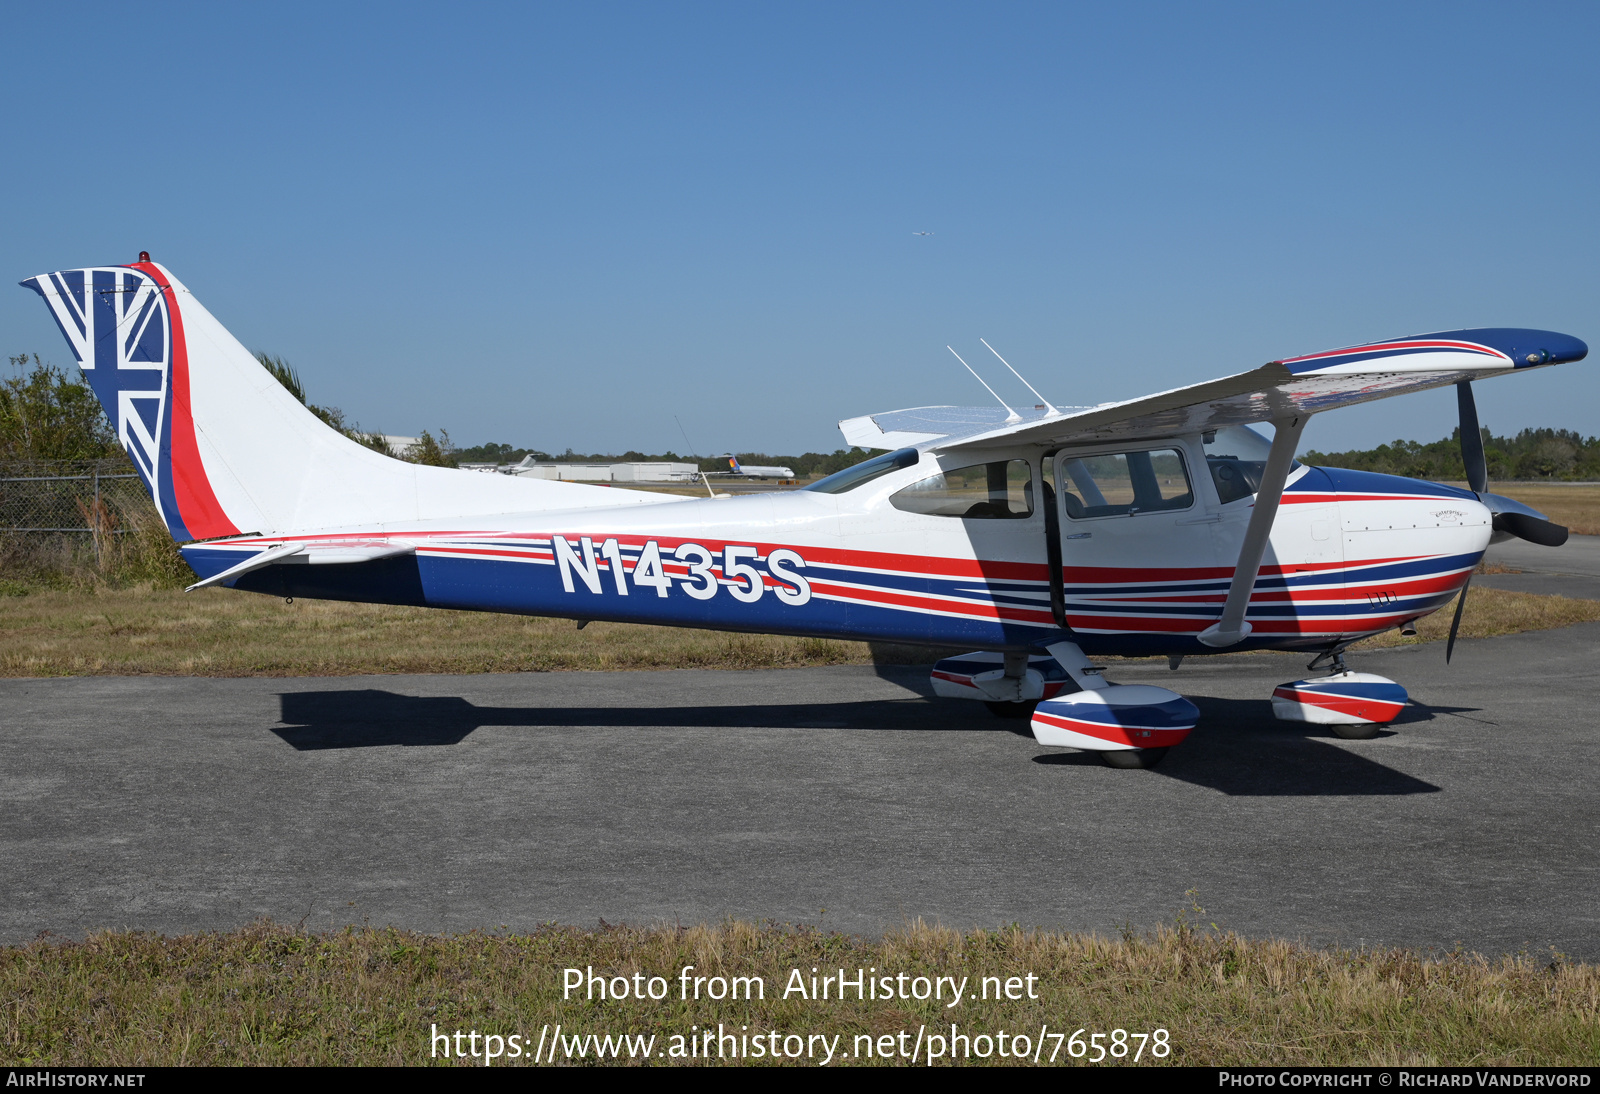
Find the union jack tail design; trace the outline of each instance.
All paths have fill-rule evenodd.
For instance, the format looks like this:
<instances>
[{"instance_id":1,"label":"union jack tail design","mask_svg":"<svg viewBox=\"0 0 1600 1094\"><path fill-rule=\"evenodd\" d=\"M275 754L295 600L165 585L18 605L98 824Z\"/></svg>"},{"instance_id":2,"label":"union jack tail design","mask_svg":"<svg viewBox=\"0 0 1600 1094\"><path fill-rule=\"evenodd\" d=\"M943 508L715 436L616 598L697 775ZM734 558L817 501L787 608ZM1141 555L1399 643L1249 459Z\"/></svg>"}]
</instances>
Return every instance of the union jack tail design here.
<instances>
[{"instance_id":1,"label":"union jack tail design","mask_svg":"<svg viewBox=\"0 0 1600 1094\"><path fill-rule=\"evenodd\" d=\"M192 417L186 333L170 279L153 263L141 262L130 266L81 269L38 276L21 283L41 294L156 503L160 516L176 539L187 540L236 534L239 530L219 504L201 464Z\"/></svg>"}]
</instances>

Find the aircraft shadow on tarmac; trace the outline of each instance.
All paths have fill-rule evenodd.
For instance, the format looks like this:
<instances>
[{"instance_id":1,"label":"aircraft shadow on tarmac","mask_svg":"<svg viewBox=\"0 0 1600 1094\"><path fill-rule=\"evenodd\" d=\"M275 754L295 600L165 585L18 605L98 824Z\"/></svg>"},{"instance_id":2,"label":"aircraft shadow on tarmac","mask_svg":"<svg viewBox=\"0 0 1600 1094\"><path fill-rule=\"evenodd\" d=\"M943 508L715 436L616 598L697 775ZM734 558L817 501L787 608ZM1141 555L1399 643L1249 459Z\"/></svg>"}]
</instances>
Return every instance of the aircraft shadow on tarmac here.
<instances>
[{"instance_id":1,"label":"aircraft shadow on tarmac","mask_svg":"<svg viewBox=\"0 0 1600 1094\"><path fill-rule=\"evenodd\" d=\"M452 746L483 726L545 728L756 728L789 731L827 730L950 732L1009 732L1031 738L1027 721L994 719L974 704L935 701L914 697L826 704L806 703L726 706L480 707L459 696L419 697L368 689L294 692L281 694L281 725L271 730L294 749L305 751L393 746ZM1338 740L1327 727L1275 721L1267 701L1194 697L1203 717L1195 735L1149 774L1212 788L1231 796L1380 796L1438 792L1440 788L1330 742ZM1092 753L1051 753L1034 757L1034 762L1046 766L1100 766ZM1408 708L1396 723L1431 719L1429 708Z\"/></svg>"},{"instance_id":2,"label":"aircraft shadow on tarmac","mask_svg":"<svg viewBox=\"0 0 1600 1094\"><path fill-rule=\"evenodd\" d=\"M972 710L949 710L950 705L915 697L838 703L767 704L734 706L480 707L461 697L412 697L378 690L290 692L280 695L282 725L272 731L299 751L387 746L445 746L457 744L481 726L560 728L729 728L971 731L1007 728L984 713L982 720L972 717Z\"/></svg>"}]
</instances>

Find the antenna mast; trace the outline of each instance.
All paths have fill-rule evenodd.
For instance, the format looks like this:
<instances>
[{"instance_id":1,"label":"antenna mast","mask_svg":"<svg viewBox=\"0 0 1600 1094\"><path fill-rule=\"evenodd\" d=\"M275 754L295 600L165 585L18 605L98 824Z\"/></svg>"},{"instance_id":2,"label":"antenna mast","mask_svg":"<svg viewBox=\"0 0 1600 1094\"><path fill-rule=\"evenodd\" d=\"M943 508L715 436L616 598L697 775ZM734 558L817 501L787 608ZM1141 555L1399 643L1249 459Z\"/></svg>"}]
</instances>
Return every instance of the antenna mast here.
<instances>
[{"instance_id":1,"label":"antenna mast","mask_svg":"<svg viewBox=\"0 0 1600 1094\"><path fill-rule=\"evenodd\" d=\"M1021 416L1003 400L962 357L947 344L947 348L963 365L1008 412L1007 423L1021 420Z\"/></svg>"},{"instance_id":2,"label":"antenna mast","mask_svg":"<svg viewBox=\"0 0 1600 1094\"><path fill-rule=\"evenodd\" d=\"M1050 414L1055 415L1061 412L1046 399L1000 355L984 339L980 338L981 342L1022 382L1048 410Z\"/></svg>"},{"instance_id":3,"label":"antenna mast","mask_svg":"<svg viewBox=\"0 0 1600 1094\"><path fill-rule=\"evenodd\" d=\"M675 422L679 425L680 431L695 458L697 463L699 459L697 451L687 436L686 431L682 425L677 415L674 415ZM708 496L715 498L715 494L709 482L709 478L701 471L702 479L708 491Z\"/></svg>"}]
</instances>

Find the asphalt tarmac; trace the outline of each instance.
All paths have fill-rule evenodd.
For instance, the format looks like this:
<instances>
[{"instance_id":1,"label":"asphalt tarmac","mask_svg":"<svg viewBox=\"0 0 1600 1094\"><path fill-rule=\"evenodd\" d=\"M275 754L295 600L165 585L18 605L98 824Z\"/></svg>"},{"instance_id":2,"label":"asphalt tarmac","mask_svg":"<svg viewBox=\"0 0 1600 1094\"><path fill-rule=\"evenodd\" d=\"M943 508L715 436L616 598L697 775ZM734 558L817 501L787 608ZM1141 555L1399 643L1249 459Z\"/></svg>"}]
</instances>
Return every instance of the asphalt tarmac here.
<instances>
[{"instance_id":1,"label":"asphalt tarmac","mask_svg":"<svg viewBox=\"0 0 1600 1094\"><path fill-rule=\"evenodd\" d=\"M1521 572L1502 574L1487 574L1474 577L1472 584L1514 591L1588 599L1600 599L1600 536L1572 535L1560 548L1550 548L1515 540L1490 546L1485 561Z\"/></svg>"},{"instance_id":2,"label":"asphalt tarmac","mask_svg":"<svg viewBox=\"0 0 1600 1094\"><path fill-rule=\"evenodd\" d=\"M1595 625L1460 644L1448 669L1440 645L1359 654L1352 666L1401 680L1416 702L1379 738L1355 743L1269 715L1272 685L1306 675L1301 658L1267 655L1117 667L1113 680L1164 684L1196 699L1202 725L1154 771L1112 771L1090 755L1039 747L1022 723L997 720L976 704L927 699L926 670L861 668L287 679L89 678L0 680L1 942L112 927L172 932L233 928L262 916L319 929L364 922L433 931L607 922L695 922L737 915L875 934L918 917L958 927L1014 923L1109 933L1171 920L1192 889L1210 921L1251 934L1333 943L1600 957L1600 798Z\"/></svg>"}]
</instances>

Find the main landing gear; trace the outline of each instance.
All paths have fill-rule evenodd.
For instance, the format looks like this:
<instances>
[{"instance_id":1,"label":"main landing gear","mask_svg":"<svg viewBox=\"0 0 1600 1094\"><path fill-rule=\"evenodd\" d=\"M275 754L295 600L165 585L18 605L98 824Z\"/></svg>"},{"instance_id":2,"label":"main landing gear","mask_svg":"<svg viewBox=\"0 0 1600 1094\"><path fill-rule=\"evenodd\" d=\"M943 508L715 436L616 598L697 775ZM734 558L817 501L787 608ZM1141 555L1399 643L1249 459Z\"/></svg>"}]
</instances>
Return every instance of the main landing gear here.
<instances>
[{"instance_id":1,"label":"main landing gear","mask_svg":"<svg viewBox=\"0 0 1600 1094\"><path fill-rule=\"evenodd\" d=\"M1096 752L1109 767L1128 769L1153 767L1194 728L1200 712L1190 701L1168 689L1146 685L1117 685L1107 682L1074 642L1050 645L1048 654L977 652L939 661L932 673L933 689L940 696L981 700L997 718L1029 719L1035 738L1042 744ZM1313 660L1308 669L1330 664L1334 673L1325 677L1293 681L1276 687L1272 697L1273 714L1279 719L1326 725L1341 738L1355 740L1372 738L1403 709L1409 698L1404 688L1385 677L1348 670L1341 650L1330 651Z\"/></svg>"},{"instance_id":2,"label":"main landing gear","mask_svg":"<svg viewBox=\"0 0 1600 1094\"><path fill-rule=\"evenodd\" d=\"M1106 681L1074 642L1063 642L1050 645L1048 655L974 653L938 662L932 673L935 694L981 699L1000 717L1019 717L1029 712L1034 736L1042 744L1097 752L1109 766L1120 768L1149 768L1160 762L1170 747L1183 741L1198 720L1199 710L1185 698L1164 688L1145 685L1116 685Z\"/></svg>"}]
</instances>

